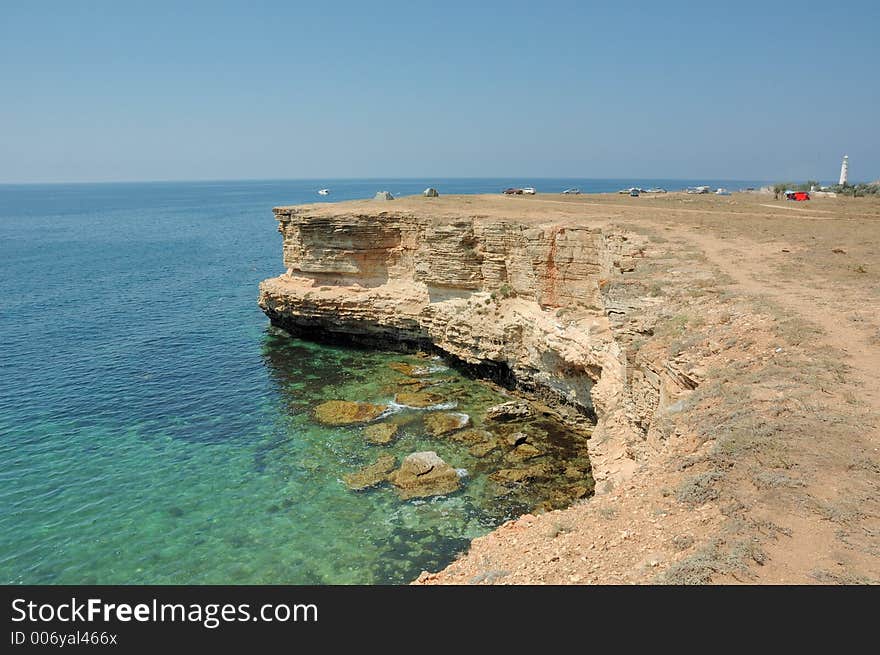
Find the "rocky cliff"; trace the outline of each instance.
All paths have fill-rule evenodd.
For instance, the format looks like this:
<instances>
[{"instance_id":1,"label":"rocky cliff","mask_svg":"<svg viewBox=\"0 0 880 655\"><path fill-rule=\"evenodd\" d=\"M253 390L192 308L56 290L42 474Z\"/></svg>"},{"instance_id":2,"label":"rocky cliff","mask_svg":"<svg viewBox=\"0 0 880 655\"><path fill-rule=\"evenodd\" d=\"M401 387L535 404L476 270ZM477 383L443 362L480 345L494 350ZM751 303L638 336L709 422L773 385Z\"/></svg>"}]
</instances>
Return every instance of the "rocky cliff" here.
<instances>
[{"instance_id":1,"label":"rocky cliff","mask_svg":"<svg viewBox=\"0 0 880 655\"><path fill-rule=\"evenodd\" d=\"M401 349L432 348L484 375L558 410L575 426L584 419L599 419L591 453L598 480L627 474L635 467L637 444L645 440L661 400L668 405L686 385L669 369L627 361L626 344L651 325L638 319L645 303L640 293L630 293L624 279L645 251L644 239L601 223L585 224L568 216L529 216L521 212L481 214L476 200L444 199L444 205L436 201L397 203L392 210L383 204L348 203L275 208L287 272L260 284L259 305L275 324L306 338L353 341Z\"/></svg>"}]
</instances>

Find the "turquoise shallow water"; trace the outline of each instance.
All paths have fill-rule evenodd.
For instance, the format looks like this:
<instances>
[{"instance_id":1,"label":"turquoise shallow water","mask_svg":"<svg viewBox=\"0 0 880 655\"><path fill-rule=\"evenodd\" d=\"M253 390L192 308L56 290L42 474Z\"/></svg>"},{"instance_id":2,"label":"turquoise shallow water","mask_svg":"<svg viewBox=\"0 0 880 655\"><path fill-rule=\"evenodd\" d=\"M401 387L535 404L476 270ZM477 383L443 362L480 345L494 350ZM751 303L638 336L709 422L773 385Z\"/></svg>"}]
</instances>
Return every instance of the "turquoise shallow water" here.
<instances>
[{"instance_id":1,"label":"turquoise shallow water","mask_svg":"<svg viewBox=\"0 0 880 655\"><path fill-rule=\"evenodd\" d=\"M310 418L313 405L328 398L387 401L397 374L386 366L400 355L307 344L275 331L256 306L258 281L281 272L280 242L271 206L315 200L317 187L331 186L334 200L370 196L378 188L411 194L428 185L419 180L0 186L0 570L2 583L399 583L448 563L470 540L541 499L527 494L499 494L461 444L426 438L418 411L402 412L391 419L404 424L402 437L392 446L367 446L359 428L326 428ZM403 502L388 487L358 494L348 490L339 478L387 451L401 456L422 448L433 449L455 466L469 469L463 490L446 498ZM445 393L478 420L482 408L501 399L497 391L444 370ZM488 180L430 181L446 192L489 192L520 181ZM544 181L561 188L598 181ZM610 189L626 185L624 181L602 181ZM557 441L560 456L567 447L564 436Z\"/></svg>"}]
</instances>

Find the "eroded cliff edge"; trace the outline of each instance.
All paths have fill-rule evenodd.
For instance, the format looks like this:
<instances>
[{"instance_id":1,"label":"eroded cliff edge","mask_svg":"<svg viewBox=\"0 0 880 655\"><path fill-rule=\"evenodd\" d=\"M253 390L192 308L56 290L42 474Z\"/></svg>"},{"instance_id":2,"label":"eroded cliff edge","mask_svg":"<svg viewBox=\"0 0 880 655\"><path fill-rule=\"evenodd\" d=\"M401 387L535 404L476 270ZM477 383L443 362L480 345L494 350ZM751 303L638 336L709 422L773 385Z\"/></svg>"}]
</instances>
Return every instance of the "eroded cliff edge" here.
<instances>
[{"instance_id":1,"label":"eroded cliff edge","mask_svg":"<svg viewBox=\"0 0 880 655\"><path fill-rule=\"evenodd\" d=\"M440 572L419 575L421 584L797 582L876 582L880 577L876 546L877 494L877 417L874 368L876 349L875 325L865 319L877 298L864 295L866 268L840 269L842 253L867 248L857 236L842 245L841 221L853 221L858 235L877 229L875 218L857 218L866 207L827 202L815 218L780 213L759 196L698 197L672 193L639 202L616 196L513 198L470 196L319 205L278 209L288 273L263 284L260 300L274 321L308 335L436 346L497 376L566 410L574 426L595 411L599 423L588 443L597 495L566 509L521 517L472 542L469 551Z\"/></svg>"},{"instance_id":2,"label":"eroded cliff edge","mask_svg":"<svg viewBox=\"0 0 880 655\"><path fill-rule=\"evenodd\" d=\"M311 339L347 340L396 348L432 348L554 409L575 429L585 421L598 420L589 449L598 491L630 475L651 435L655 416L696 386L696 373L672 360L635 360L627 357L627 344L652 332L651 312L643 311L652 302L640 282L630 286L628 279L651 248L647 239L603 220L582 221L561 212L530 216L520 211L480 213L479 201L409 199L392 207L375 203L347 203L276 208L286 273L261 283L259 305L275 324Z\"/></svg>"}]
</instances>

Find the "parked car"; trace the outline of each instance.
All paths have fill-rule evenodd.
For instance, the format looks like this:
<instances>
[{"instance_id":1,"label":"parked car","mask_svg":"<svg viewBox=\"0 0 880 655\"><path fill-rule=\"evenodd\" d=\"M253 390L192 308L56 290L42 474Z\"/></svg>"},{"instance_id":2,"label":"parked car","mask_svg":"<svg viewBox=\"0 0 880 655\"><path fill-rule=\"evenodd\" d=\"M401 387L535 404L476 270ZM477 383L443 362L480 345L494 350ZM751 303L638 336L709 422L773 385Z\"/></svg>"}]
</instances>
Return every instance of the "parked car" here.
<instances>
[{"instance_id":1,"label":"parked car","mask_svg":"<svg viewBox=\"0 0 880 655\"><path fill-rule=\"evenodd\" d=\"M523 194L523 189L515 188L508 188L503 191L503 194L510 195L519 195Z\"/></svg>"},{"instance_id":2,"label":"parked car","mask_svg":"<svg viewBox=\"0 0 880 655\"><path fill-rule=\"evenodd\" d=\"M536 194L536 190L534 188L530 187L526 187L520 191L524 194L530 195L534 195Z\"/></svg>"},{"instance_id":3,"label":"parked car","mask_svg":"<svg viewBox=\"0 0 880 655\"><path fill-rule=\"evenodd\" d=\"M581 193L580 189L576 188L570 188L568 189L567 189L562 192L563 194L572 195L578 195Z\"/></svg>"},{"instance_id":4,"label":"parked car","mask_svg":"<svg viewBox=\"0 0 880 655\"><path fill-rule=\"evenodd\" d=\"M635 189L635 188L631 190L629 194L632 197L639 197L640 193L639 189Z\"/></svg>"}]
</instances>

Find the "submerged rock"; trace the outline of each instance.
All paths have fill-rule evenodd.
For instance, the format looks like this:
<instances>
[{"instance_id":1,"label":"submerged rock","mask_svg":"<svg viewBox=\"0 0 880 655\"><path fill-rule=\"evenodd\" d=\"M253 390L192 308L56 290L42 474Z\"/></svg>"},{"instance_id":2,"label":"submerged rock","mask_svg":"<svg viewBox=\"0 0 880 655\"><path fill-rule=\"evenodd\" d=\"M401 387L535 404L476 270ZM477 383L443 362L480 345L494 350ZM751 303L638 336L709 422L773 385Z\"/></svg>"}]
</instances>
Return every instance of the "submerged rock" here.
<instances>
[{"instance_id":1,"label":"submerged rock","mask_svg":"<svg viewBox=\"0 0 880 655\"><path fill-rule=\"evenodd\" d=\"M544 455L544 452L529 443L522 443L514 448L508 455L508 458L515 461L523 461L536 458Z\"/></svg>"},{"instance_id":2,"label":"submerged rock","mask_svg":"<svg viewBox=\"0 0 880 655\"><path fill-rule=\"evenodd\" d=\"M393 455L383 455L376 462L361 469L353 473L343 476L343 480L350 489L355 490L362 490L376 485L384 481L388 478L388 474L393 471L397 461Z\"/></svg>"},{"instance_id":3,"label":"submerged rock","mask_svg":"<svg viewBox=\"0 0 880 655\"><path fill-rule=\"evenodd\" d=\"M426 366L416 366L403 362L392 362L387 365L394 370L409 377L424 377L429 375L434 371Z\"/></svg>"},{"instance_id":4,"label":"submerged rock","mask_svg":"<svg viewBox=\"0 0 880 655\"><path fill-rule=\"evenodd\" d=\"M484 457L499 447L497 441L486 441L475 444L469 448L470 455L471 454L476 457Z\"/></svg>"},{"instance_id":5,"label":"submerged rock","mask_svg":"<svg viewBox=\"0 0 880 655\"><path fill-rule=\"evenodd\" d=\"M376 419L388 409L387 405L338 400L331 400L320 404L315 409L315 419L322 424L336 426L357 423L369 422Z\"/></svg>"},{"instance_id":6,"label":"submerged rock","mask_svg":"<svg viewBox=\"0 0 880 655\"><path fill-rule=\"evenodd\" d=\"M425 418L425 425L428 432L434 436L439 436L459 430L467 426L470 422L470 418L467 414L455 412L439 412L428 414Z\"/></svg>"},{"instance_id":7,"label":"submerged rock","mask_svg":"<svg viewBox=\"0 0 880 655\"><path fill-rule=\"evenodd\" d=\"M501 469L489 475L489 478L493 481L502 484L513 484L522 482L529 479L529 473L524 469Z\"/></svg>"},{"instance_id":8,"label":"submerged rock","mask_svg":"<svg viewBox=\"0 0 880 655\"><path fill-rule=\"evenodd\" d=\"M450 436L452 440L464 443L475 443L491 441L495 441L495 437L490 431L473 428L458 432Z\"/></svg>"},{"instance_id":9,"label":"submerged rock","mask_svg":"<svg viewBox=\"0 0 880 655\"><path fill-rule=\"evenodd\" d=\"M388 367L398 372L408 376L413 377L412 372L415 367L410 364L403 362L388 362Z\"/></svg>"},{"instance_id":10,"label":"submerged rock","mask_svg":"<svg viewBox=\"0 0 880 655\"><path fill-rule=\"evenodd\" d=\"M573 466L567 466L564 471L564 476L569 479L578 480L585 478L587 474L584 470Z\"/></svg>"},{"instance_id":11,"label":"submerged rock","mask_svg":"<svg viewBox=\"0 0 880 655\"><path fill-rule=\"evenodd\" d=\"M430 385L424 380L406 378L395 382L383 385L382 390L383 394L394 396L399 393L409 393L418 392Z\"/></svg>"},{"instance_id":12,"label":"submerged rock","mask_svg":"<svg viewBox=\"0 0 880 655\"><path fill-rule=\"evenodd\" d=\"M489 476L492 481L502 484L515 484L532 481L545 479L550 476L552 472L550 466L546 464L538 464L525 469L515 468L500 469Z\"/></svg>"},{"instance_id":13,"label":"submerged rock","mask_svg":"<svg viewBox=\"0 0 880 655\"><path fill-rule=\"evenodd\" d=\"M413 378L414 379L406 379L400 380L395 383L395 387L405 387L409 391L413 390L418 391L432 384L430 381L417 379Z\"/></svg>"},{"instance_id":14,"label":"submerged rock","mask_svg":"<svg viewBox=\"0 0 880 655\"><path fill-rule=\"evenodd\" d=\"M583 498L591 494L593 489L592 485L583 484L579 485L574 485L566 489L567 495L572 498L578 499Z\"/></svg>"},{"instance_id":15,"label":"submerged rock","mask_svg":"<svg viewBox=\"0 0 880 655\"><path fill-rule=\"evenodd\" d=\"M445 462L433 451L424 451L411 454L404 459L400 468L389 475L388 480L396 487L401 498L405 499L447 494L457 490L460 485L460 479L455 469Z\"/></svg>"},{"instance_id":16,"label":"submerged rock","mask_svg":"<svg viewBox=\"0 0 880 655\"><path fill-rule=\"evenodd\" d=\"M433 406L443 402L444 397L436 393L424 392L401 392L395 395L395 402L402 405L419 408L423 408Z\"/></svg>"},{"instance_id":17,"label":"submerged rock","mask_svg":"<svg viewBox=\"0 0 880 655\"><path fill-rule=\"evenodd\" d=\"M509 401L486 409L486 418L490 420L499 421L521 420L531 417L533 413L532 408L526 403L519 401Z\"/></svg>"},{"instance_id":18,"label":"submerged rock","mask_svg":"<svg viewBox=\"0 0 880 655\"><path fill-rule=\"evenodd\" d=\"M364 428L364 433L367 440L372 443L377 444L386 444L391 442L398 432L399 426L391 423L378 423Z\"/></svg>"},{"instance_id":19,"label":"submerged rock","mask_svg":"<svg viewBox=\"0 0 880 655\"><path fill-rule=\"evenodd\" d=\"M469 452L476 457L483 457L499 447L499 443L496 437L493 433L483 429L473 428L457 431L448 435L448 438L454 441L470 445Z\"/></svg>"},{"instance_id":20,"label":"submerged rock","mask_svg":"<svg viewBox=\"0 0 880 655\"><path fill-rule=\"evenodd\" d=\"M582 484L565 487L557 487L551 491L549 497L539 504L538 509L541 511L550 511L554 509L560 509L568 506L574 501L589 496L593 490L593 486L591 482L588 484Z\"/></svg>"}]
</instances>

